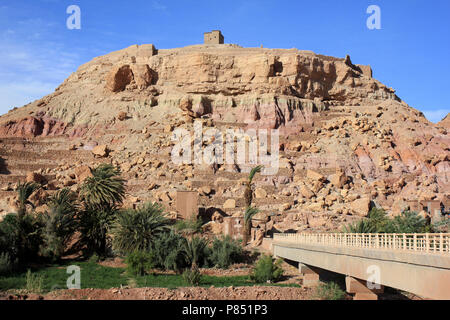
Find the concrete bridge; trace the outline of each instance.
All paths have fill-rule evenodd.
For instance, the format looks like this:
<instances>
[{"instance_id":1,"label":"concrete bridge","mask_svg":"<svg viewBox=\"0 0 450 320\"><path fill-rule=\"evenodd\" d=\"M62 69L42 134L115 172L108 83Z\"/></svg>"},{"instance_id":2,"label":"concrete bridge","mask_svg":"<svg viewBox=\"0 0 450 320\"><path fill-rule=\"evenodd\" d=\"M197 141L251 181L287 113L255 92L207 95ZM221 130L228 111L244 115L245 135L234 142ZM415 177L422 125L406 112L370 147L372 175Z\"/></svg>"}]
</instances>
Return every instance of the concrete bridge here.
<instances>
[{"instance_id":1,"label":"concrete bridge","mask_svg":"<svg viewBox=\"0 0 450 320\"><path fill-rule=\"evenodd\" d=\"M299 268L304 277L304 283L318 281L318 268L346 275L347 292L355 294L355 299L377 299L376 294L382 292L383 286L387 286L409 292L421 297L442 300L450 300L450 233L426 234L353 234L340 233L336 234L275 234L273 242L273 252L275 256L293 261L299 262Z\"/></svg>"}]
</instances>

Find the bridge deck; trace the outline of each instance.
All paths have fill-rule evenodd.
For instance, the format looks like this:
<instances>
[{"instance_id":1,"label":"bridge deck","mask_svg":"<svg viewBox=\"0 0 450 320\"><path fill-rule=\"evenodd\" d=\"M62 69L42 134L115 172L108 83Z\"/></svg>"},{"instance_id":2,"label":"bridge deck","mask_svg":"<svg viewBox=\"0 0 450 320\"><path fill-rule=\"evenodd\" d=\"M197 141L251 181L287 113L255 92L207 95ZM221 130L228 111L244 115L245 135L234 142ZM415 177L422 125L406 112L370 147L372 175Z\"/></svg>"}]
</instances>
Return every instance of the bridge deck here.
<instances>
[{"instance_id":1,"label":"bridge deck","mask_svg":"<svg viewBox=\"0 0 450 320\"><path fill-rule=\"evenodd\" d=\"M450 299L450 269L449 234L415 234L410 235L396 234L371 235L363 234L276 234L274 238L273 249L276 256L364 280L378 279L377 283L416 294L423 297L438 299Z\"/></svg>"}]
</instances>

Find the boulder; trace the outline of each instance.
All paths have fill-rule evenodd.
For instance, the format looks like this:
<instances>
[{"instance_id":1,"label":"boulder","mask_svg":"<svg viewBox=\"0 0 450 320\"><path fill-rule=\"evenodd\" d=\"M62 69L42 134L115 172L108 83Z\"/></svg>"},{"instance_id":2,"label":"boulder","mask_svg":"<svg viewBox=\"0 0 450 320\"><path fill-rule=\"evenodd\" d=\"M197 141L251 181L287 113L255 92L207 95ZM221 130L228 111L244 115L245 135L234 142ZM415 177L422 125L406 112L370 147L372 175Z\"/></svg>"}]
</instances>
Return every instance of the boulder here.
<instances>
[{"instance_id":1,"label":"boulder","mask_svg":"<svg viewBox=\"0 0 450 320\"><path fill-rule=\"evenodd\" d=\"M107 157L109 153L109 151L106 145L98 145L92 149L92 153L97 157Z\"/></svg>"},{"instance_id":2,"label":"boulder","mask_svg":"<svg viewBox=\"0 0 450 320\"><path fill-rule=\"evenodd\" d=\"M86 165L84 165L76 167L74 171L77 182L80 183L84 182L85 179L89 177L93 177L92 172L90 167Z\"/></svg>"},{"instance_id":3,"label":"boulder","mask_svg":"<svg viewBox=\"0 0 450 320\"><path fill-rule=\"evenodd\" d=\"M337 188L341 189L347 182L348 180L348 178L343 170L337 170L335 174L331 175L329 178L330 183Z\"/></svg>"},{"instance_id":4,"label":"boulder","mask_svg":"<svg viewBox=\"0 0 450 320\"><path fill-rule=\"evenodd\" d=\"M306 186L304 185L300 187L300 192L303 197L307 199L310 199L316 195Z\"/></svg>"},{"instance_id":5,"label":"boulder","mask_svg":"<svg viewBox=\"0 0 450 320\"><path fill-rule=\"evenodd\" d=\"M367 197L362 197L364 198L357 199L352 202L350 206L351 211L355 214L362 217L366 217L368 214L370 210L371 199Z\"/></svg>"},{"instance_id":6,"label":"boulder","mask_svg":"<svg viewBox=\"0 0 450 320\"><path fill-rule=\"evenodd\" d=\"M325 182L326 180L326 178L321 174L315 171L311 170L307 170L307 179L309 179L311 181L316 181Z\"/></svg>"},{"instance_id":7,"label":"boulder","mask_svg":"<svg viewBox=\"0 0 450 320\"><path fill-rule=\"evenodd\" d=\"M263 199L267 197L267 193L265 189L261 188L256 188L255 193L255 198L259 199Z\"/></svg>"},{"instance_id":8,"label":"boulder","mask_svg":"<svg viewBox=\"0 0 450 320\"><path fill-rule=\"evenodd\" d=\"M127 119L128 117L128 116L127 112L122 111L118 113L117 118L118 120L123 121Z\"/></svg>"},{"instance_id":9,"label":"boulder","mask_svg":"<svg viewBox=\"0 0 450 320\"><path fill-rule=\"evenodd\" d=\"M234 209L236 206L236 200L234 199L228 199L224 202L223 207L223 209Z\"/></svg>"},{"instance_id":10,"label":"boulder","mask_svg":"<svg viewBox=\"0 0 450 320\"><path fill-rule=\"evenodd\" d=\"M34 172L29 172L26 177L26 182L33 182L41 184L45 184L47 182L45 177L42 175L38 173Z\"/></svg>"}]
</instances>

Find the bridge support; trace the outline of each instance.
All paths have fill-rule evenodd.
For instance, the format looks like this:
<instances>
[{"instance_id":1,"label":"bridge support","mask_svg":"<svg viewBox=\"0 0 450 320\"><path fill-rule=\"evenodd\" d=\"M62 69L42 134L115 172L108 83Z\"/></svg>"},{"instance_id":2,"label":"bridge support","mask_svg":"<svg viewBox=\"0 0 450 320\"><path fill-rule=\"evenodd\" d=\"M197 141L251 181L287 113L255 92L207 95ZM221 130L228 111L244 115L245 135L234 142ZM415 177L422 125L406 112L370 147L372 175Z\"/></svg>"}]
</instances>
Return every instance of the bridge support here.
<instances>
[{"instance_id":1,"label":"bridge support","mask_svg":"<svg viewBox=\"0 0 450 320\"><path fill-rule=\"evenodd\" d=\"M347 293L354 294L354 300L378 300L378 294L383 293L384 291L384 286L382 286L378 289L370 289L366 286L366 282L352 277L346 276L346 289Z\"/></svg>"},{"instance_id":2,"label":"bridge support","mask_svg":"<svg viewBox=\"0 0 450 320\"><path fill-rule=\"evenodd\" d=\"M310 267L304 264L300 263L299 262L299 266L298 266L300 274L303 276L303 286L308 287L317 286L319 283L319 274L317 271Z\"/></svg>"}]
</instances>

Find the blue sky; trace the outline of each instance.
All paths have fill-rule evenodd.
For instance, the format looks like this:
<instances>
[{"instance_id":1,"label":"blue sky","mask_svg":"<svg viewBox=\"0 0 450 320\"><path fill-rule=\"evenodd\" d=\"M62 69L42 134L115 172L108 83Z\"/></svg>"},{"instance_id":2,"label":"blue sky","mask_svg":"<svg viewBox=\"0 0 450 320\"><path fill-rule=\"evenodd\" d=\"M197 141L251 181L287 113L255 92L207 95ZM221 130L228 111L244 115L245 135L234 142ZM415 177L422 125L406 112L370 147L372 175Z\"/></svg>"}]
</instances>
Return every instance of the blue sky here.
<instances>
[{"instance_id":1,"label":"blue sky","mask_svg":"<svg viewBox=\"0 0 450 320\"><path fill-rule=\"evenodd\" d=\"M100 0L0 0L0 114L6 113L11 107L23 105L50 93L80 65L98 56L136 44L153 43L158 48L171 48L203 43L203 32L221 28L226 42L251 47L284 48L296 48L339 57L349 54L355 64L371 64L376 79L397 90L397 94L411 106L424 112L431 121L438 121L450 111L449 87L450 65L450 0L369 0L274 1L258 0L197 1L143 0L124 1ZM367 7L372 4L381 7L381 30L370 30L366 27ZM67 7L74 4L81 8L81 30L70 30L66 28Z\"/></svg>"}]
</instances>

